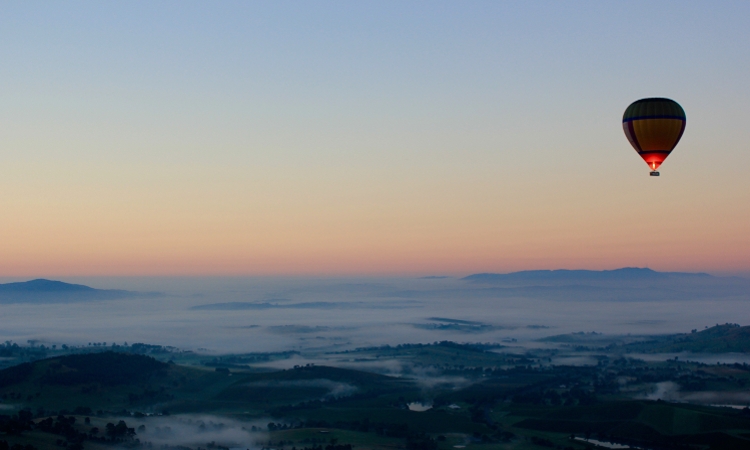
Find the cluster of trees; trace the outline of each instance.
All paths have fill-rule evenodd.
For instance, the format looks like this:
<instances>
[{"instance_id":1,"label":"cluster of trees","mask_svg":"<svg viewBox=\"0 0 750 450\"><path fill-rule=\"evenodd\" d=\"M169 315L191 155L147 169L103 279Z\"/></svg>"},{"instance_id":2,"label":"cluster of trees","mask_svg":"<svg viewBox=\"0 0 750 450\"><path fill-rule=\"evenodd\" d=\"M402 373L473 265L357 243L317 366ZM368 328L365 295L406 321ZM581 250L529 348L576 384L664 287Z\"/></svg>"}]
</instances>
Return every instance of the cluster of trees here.
<instances>
[{"instance_id":1,"label":"cluster of trees","mask_svg":"<svg viewBox=\"0 0 750 450\"><path fill-rule=\"evenodd\" d=\"M551 440L544 438L533 436L530 439L532 443L538 446L552 448L556 448L556 446ZM574 450L573 447L568 446L563 450Z\"/></svg>"},{"instance_id":2,"label":"cluster of trees","mask_svg":"<svg viewBox=\"0 0 750 450\"><path fill-rule=\"evenodd\" d=\"M291 405L284 405L274 408L268 410L269 414L273 416L283 416L288 415L294 411L302 410L315 409L321 408L328 405L344 402L350 403L370 399L376 398L383 394L392 393L396 389L371 389L366 391L337 397L333 396L327 396L321 399L315 399L301 402ZM397 406L404 408L406 404L402 402Z\"/></svg>"},{"instance_id":3,"label":"cluster of trees","mask_svg":"<svg viewBox=\"0 0 750 450\"><path fill-rule=\"evenodd\" d=\"M135 437L136 433L134 428L129 428L124 420L120 420L116 425L110 422L106 424L105 429L107 435L113 438L122 438Z\"/></svg>"},{"instance_id":4,"label":"cluster of trees","mask_svg":"<svg viewBox=\"0 0 750 450\"><path fill-rule=\"evenodd\" d=\"M299 354L297 351L286 351L282 352L265 352L251 353L239 355L232 355L215 357L210 361L204 362L203 364L208 367L242 368L246 368L248 364L272 361L276 359L286 359Z\"/></svg>"},{"instance_id":5,"label":"cluster of trees","mask_svg":"<svg viewBox=\"0 0 750 450\"><path fill-rule=\"evenodd\" d=\"M29 444L25 445L19 444L15 444L11 446L8 442L4 440L0 440L0 450L38 450L37 448Z\"/></svg>"},{"instance_id":6,"label":"cluster of trees","mask_svg":"<svg viewBox=\"0 0 750 450\"><path fill-rule=\"evenodd\" d=\"M88 436L84 433L78 432L73 426L77 419L73 416L67 417L60 415L54 420L50 417L41 421L36 424L36 428L49 433L63 436L67 442L66 447L70 450L83 450L83 442ZM61 439L58 443L62 443Z\"/></svg>"},{"instance_id":7,"label":"cluster of trees","mask_svg":"<svg viewBox=\"0 0 750 450\"><path fill-rule=\"evenodd\" d=\"M10 357L17 356L23 349L16 343L9 341L0 344L0 357Z\"/></svg>"},{"instance_id":8,"label":"cluster of trees","mask_svg":"<svg viewBox=\"0 0 750 450\"><path fill-rule=\"evenodd\" d=\"M158 388L160 389L145 388L141 394L131 393L128 394L128 402L132 404L145 401L153 402L160 401L168 401L174 399L174 395L167 393L166 387L162 386Z\"/></svg>"},{"instance_id":9,"label":"cluster of trees","mask_svg":"<svg viewBox=\"0 0 750 450\"><path fill-rule=\"evenodd\" d=\"M0 432L12 435L16 435L20 434L24 431L30 430L34 427L33 418L33 414L28 410L23 410L11 416L7 415L0 415Z\"/></svg>"},{"instance_id":10,"label":"cluster of trees","mask_svg":"<svg viewBox=\"0 0 750 450\"><path fill-rule=\"evenodd\" d=\"M352 450L352 444L340 444L332 443L324 447L321 445L314 445L311 447L304 447L299 449L293 446L291 450Z\"/></svg>"},{"instance_id":11,"label":"cluster of trees","mask_svg":"<svg viewBox=\"0 0 750 450\"><path fill-rule=\"evenodd\" d=\"M437 442L428 436L422 433L409 436L406 439L406 450L437 450ZM352 444L339 444L337 439L333 438L325 445L322 443L317 444L313 441L313 445L299 448L293 446L290 450L352 450ZM266 445L268 448L273 447L283 447L292 443L284 441L275 442L269 441ZM303 443L310 443L311 439L305 439Z\"/></svg>"},{"instance_id":12,"label":"cluster of trees","mask_svg":"<svg viewBox=\"0 0 750 450\"><path fill-rule=\"evenodd\" d=\"M269 431L302 428L326 428L347 430L363 432L373 432L382 436L405 439L406 450L437 450L439 441L444 441L445 437L439 435L437 441L423 432L411 429L406 423L394 423L372 422L367 419L360 421L339 421L331 422L323 420L313 420L303 421L293 424L269 423L267 427ZM508 442L516 437L512 432L498 430L491 436L477 434L473 437L476 442L487 443ZM295 450L347 450L349 449L335 448L330 449L321 445L314 446ZM269 447L275 446L280 447L291 444L291 442L268 442ZM315 444L320 442L314 439L306 439L301 442ZM253 432L262 430L253 426ZM494 429L499 428L494 425Z\"/></svg>"},{"instance_id":13,"label":"cluster of trees","mask_svg":"<svg viewBox=\"0 0 750 450\"><path fill-rule=\"evenodd\" d=\"M30 360L36 360L45 358L51 349L43 345L39 346L20 346L16 343L9 341L5 342L0 344L0 357L9 358L20 358Z\"/></svg>"},{"instance_id":14,"label":"cluster of trees","mask_svg":"<svg viewBox=\"0 0 750 450\"><path fill-rule=\"evenodd\" d=\"M432 438L424 433L420 433L419 435L411 435L406 438L406 450L437 450L438 446L437 441Z\"/></svg>"},{"instance_id":15,"label":"cluster of trees","mask_svg":"<svg viewBox=\"0 0 750 450\"><path fill-rule=\"evenodd\" d=\"M507 443L517 438L515 434L509 431L497 430L493 434L489 435L482 433L474 432L472 436L472 441L476 443L486 444L499 443ZM438 436L438 441L444 440L444 436ZM494 428L496 429L499 427L495 426Z\"/></svg>"},{"instance_id":16,"label":"cluster of trees","mask_svg":"<svg viewBox=\"0 0 750 450\"><path fill-rule=\"evenodd\" d=\"M578 388L574 388L570 390L560 393L556 390L552 389L541 389L532 391L528 391L514 395L512 399L514 403L543 405L563 405L567 406L584 405L590 405L597 402L597 397L594 393Z\"/></svg>"},{"instance_id":17,"label":"cluster of trees","mask_svg":"<svg viewBox=\"0 0 750 450\"><path fill-rule=\"evenodd\" d=\"M149 344L139 343L134 343L128 348L126 344L124 351L128 351L131 353L143 355L154 354L160 355L172 353L179 351L177 348L170 346L153 345Z\"/></svg>"},{"instance_id":18,"label":"cluster of trees","mask_svg":"<svg viewBox=\"0 0 750 450\"><path fill-rule=\"evenodd\" d=\"M598 367L599 373L593 383L594 390L599 394L611 394L619 391L621 385L616 381L620 377L627 377L633 380L633 383L640 384L655 383L667 381L678 381L684 391L700 391L704 389L709 381L715 381L733 384L740 388L744 388L748 381L742 377L728 376L721 376L710 373L699 368L706 366L701 363L686 363L675 360L668 360L666 365L654 366L638 360L619 358ZM725 365L738 370L750 371L750 366L736 363Z\"/></svg>"},{"instance_id":19,"label":"cluster of trees","mask_svg":"<svg viewBox=\"0 0 750 450\"><path fill-rule=\"evenodd\" d=\"M293 428L328 428L367 432L374 432L378 435L406 439L406 450L437 450L438 442L423 432L410 429L407 423L371 423L368 418L361 421L342 421L330 422L323 420L314 420L302 421L293 425L270 422L267 426L269 431L281 430ZM351 450L351 446L347 444L337 445L336 439L332 439L328 446L316 445L299 449L294 448L291 450ZM285 442L280 442L278 446L283 446ZM307 440L302 441L308 443L313 441ZM253 426L253 431L259 430Z\"/></svg>"},{"instance_id":20,"label":"cluster of trees","mask_svg":"<svg viewBox=\"0 0 750 450\"><path fill-rule=\"evenodd\" d=\"M21 393L17 392L7 392L9 393L5 393L1 396L3 400L9 400L7 399L14 400L20 400L24 397Z\"/></svg>"},{"instance_id":21,"label":"cluster of trees","mask_svg":"<svg viewBox=\"0 0 750 450\"><path fill-rule=\"evenodd\" d=\"M65 446L69 450L83 450L83 441L92 440L105 443L132 441L136 434L135 429L128 427L126 423L121 420L116 424L108 423L105 428L105 436L99 436L99 429L95 427L91 428L88 434L77 430L74 426L76 422L76 417L72 416L58 415L55 419L48 417L35 423L31 411L23 410L14 416L0 415L0 432L12 435L19 435L23 432L35 429L48 433L62 436L64 440L58 440L58 444ZM9 449L0 446L0 450L30 450L13 447ZM90 425L90 419L86 416L85 423Z\"/></svg>"},{"instance_id":22,"label":"cluster of trees","mask_svg":"<svg viewBox=\"0 0 750 450\"><path fill-rule=\"evenodd\" d=\"M107 342L95 342L93 343L89 342L87 347L93 347L125 353L131 353L143 355L154 354L166 354L178 352L180 351L176 347L137 343L130 345L126 342L121 345L113 342L108 348L107 346ZM77 347L70 347L63 345L63 349L74 349Z\"/></svg>"}]
</instances>

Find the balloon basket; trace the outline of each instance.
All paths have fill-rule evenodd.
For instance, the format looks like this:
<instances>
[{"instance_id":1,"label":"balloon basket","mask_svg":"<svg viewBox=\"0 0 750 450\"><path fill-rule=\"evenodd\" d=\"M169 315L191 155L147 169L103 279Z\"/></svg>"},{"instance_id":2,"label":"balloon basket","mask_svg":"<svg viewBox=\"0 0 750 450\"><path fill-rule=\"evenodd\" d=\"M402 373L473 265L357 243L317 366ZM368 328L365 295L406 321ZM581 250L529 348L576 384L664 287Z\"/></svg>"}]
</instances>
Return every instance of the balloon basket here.
<instances>
[{"instance_id":1,"label":"balloon basket","mask_svg":"<svg viewBox=\"0 0 750 450\"><path fill-rule=\"evenodd\" d=\"M657 171L652 171L651 173L650 171L650 176L660 176L660 173Z\"/></svg>"}]
</instances>

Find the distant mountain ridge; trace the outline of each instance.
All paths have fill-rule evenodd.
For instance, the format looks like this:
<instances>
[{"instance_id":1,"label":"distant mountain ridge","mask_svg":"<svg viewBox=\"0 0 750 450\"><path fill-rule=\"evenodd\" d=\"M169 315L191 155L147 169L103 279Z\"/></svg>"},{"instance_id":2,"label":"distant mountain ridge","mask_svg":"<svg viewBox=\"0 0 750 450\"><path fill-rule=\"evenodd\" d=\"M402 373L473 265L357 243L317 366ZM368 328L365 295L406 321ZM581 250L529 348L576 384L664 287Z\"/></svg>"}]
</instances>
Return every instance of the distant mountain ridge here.
<instances>
[{"instance_id":1,"label":"distant mountain ridge","mask_svg":"<svg viewBox=\"0 0 750 450\"><path fill-rule=\"evenodd\" d=\"M96 289L83 285L66 283L65 282L43 279L36 279L24 282L16 282L0 284L0 294L5 293L15 293L42 292L46 293L53 292L86 292L95 291Z\"/></svg>"},{"instance_id":2,"label":"distant mountain ridge","mask_svg":"<svg viewBox=\"0 0 750 450\"><path fill-rule=\"evenodd\" d=\"M36 279L24 282L15 282L0 284L0 304L5 303L64 303L86 301L106 300L140 296L148 296L159 295L156 293L143 293L124 290L108 290L98 289L83 285L67 283L60 281L41 279Z\"/></svg>"},{"instance_id":3,"label":"distant mountain ridge","mask_svg":"<svg viewBox=\"0 0 750 450\"><path fill-rule=\"evenodd\" d=\"M713 276L703 273L667 272L658 272L648 268L640 268L628 267L619 269L598 271L592 270L569 270L565 269L555 270L536 270L513 272L505 274L491 273L482 273L470 275L461 279L472 282L489 283L511 281L567 281L571 282L582 281L617 281L640 280L652 280L676 277L699 277L704 278Z\"/></svg>"}]
</instances>

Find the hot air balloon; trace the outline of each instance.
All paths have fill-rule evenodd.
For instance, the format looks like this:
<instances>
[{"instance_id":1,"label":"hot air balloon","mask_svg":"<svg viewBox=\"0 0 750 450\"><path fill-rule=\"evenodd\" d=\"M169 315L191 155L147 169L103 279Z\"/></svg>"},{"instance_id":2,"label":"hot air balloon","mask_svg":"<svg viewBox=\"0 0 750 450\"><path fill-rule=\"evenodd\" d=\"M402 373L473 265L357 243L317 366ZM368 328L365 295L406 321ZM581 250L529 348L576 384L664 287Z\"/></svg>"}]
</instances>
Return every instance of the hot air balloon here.
<instances>
[{"instance_id":1,"label":"hot air balloon","mask_svg":"<svg viewBox=\"0 0 750 450\"><path fill-rule=\"evenodd\" d=\"M623 117L623 128L627 138L631 144L652 170L651 176L659 176L658 168L676 146L684 131L686 123L686 116L684 111L678 103L670 99L664 98L645 98L634 102L626 110Z\"/></svg>"}]
</instances>

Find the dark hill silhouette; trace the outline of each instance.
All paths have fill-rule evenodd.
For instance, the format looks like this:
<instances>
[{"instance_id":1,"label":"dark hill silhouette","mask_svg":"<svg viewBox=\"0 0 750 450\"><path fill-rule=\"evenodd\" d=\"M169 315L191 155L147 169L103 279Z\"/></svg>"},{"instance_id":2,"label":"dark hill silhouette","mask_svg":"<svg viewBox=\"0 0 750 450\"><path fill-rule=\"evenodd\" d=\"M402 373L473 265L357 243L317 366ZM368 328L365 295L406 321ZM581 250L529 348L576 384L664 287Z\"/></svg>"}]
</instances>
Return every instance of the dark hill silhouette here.
<instances>
[{"instance_id":1,"label":"dark hill silhouette","mask_svg":"<svg viewBox=\"0 0 750 450\"><path fill-rule=\"evenodd\" d=\"M0 388L26 382L31 382L52 385L68 386L91 383L112 386L126 384L137 384L167 370L169 365L148 356L109 352L96 353L62 356L23 364L5 369L0 372Z\"/></svg>"},{"instance_id":2,"label":"dark hill silhouette","mask_svg":"<svg viewBox=\"0 0 750 450\"><path fill-rule=\"evenodd\" d=\"M0 303L61 303L85 301L107 300L148 295L146 296L159 295L155 293L144 293L122 290L108 290L96 289L88 286L44 279L36 279L31 281L0 284Z\"/></svg>"}]
</instances>

